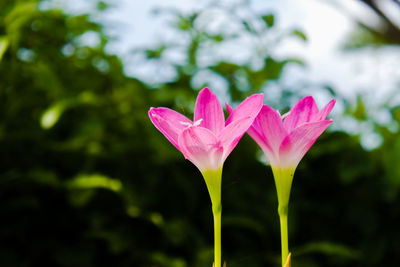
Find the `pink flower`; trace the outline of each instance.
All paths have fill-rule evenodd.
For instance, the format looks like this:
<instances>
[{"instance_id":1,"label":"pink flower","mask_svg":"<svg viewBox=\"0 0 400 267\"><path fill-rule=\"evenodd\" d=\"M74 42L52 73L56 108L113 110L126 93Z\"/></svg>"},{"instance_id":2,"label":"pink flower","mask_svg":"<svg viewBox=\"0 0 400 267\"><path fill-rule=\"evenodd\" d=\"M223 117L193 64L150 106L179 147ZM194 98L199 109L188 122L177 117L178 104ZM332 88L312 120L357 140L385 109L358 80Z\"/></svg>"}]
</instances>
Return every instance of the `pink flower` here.
<instances>
[{"instance_id":1,"label":"pink flower","mask_svg":"<svg viewBox=\"0 0 400 267\"><path fill-rule=\"evenodd\" d=\"M197 97L194 114L194 122L183 115L170 109L162 107L156 108L151 108L148 113L151 121L155 126L176 148L202 172L209 170L217 170L222 168L224 162L241 138L251 125L262 107L263 95L261 94L252 95L242 102L228 118L225 123L223 110L217 98L208 88L203 88Z\"/></svg>"},{"instance_id":2,"label":"pink flower","mask_svg":"<svg viewBox=\"0 0 400 267\"><path fill-rule=\"evenodd\" d=\"M295 169L300 161L316 140L333 121L325 119L331 111L336 101L332 100L321 110L319 110L314 100L311 96L307 96L299 101L290 111L282 116L275 110L267 105L264 105L254 122L247 132L256 142L261 148L269 160L273 169Z\"/></svg>"},{"instance_id":3,"label":"pink flower","mask_svg":"<svg viewBox=\"0 0 400 267\"><path fill-rule=\"evenodd\" d=\"M282 257L282 266L290 265L290 258L288 242L288 226L287 222L289 201L292 182L295 170L300 161L316 140L333 121L325 119L331 111L335 103L335 100L330 101L322 110L319 110L314 100L311 96L307 96L299 101L288 113L282 116L277 111L266 105L265 104L247 132L256 142L261 148L269 160L272 168L278 197L278 213L280 218ZM234 112L229 106L228 112Z\"/></svg>"}]
</instances>

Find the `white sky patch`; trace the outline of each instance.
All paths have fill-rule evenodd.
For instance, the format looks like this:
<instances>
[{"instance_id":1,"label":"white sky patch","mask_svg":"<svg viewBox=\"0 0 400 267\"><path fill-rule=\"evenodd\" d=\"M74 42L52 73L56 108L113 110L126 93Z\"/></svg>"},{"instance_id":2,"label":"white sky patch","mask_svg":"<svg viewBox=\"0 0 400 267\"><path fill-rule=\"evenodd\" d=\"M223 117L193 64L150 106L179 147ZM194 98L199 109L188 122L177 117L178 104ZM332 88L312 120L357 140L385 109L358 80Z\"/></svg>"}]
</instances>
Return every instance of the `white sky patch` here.
<instances>
[{"instance_id":1,"label":"white sky patch","mask_svg":"<svg viewBox=\"0 0 400 267\"><path fill-rule=\"evenodd\" d=\"M348 36L355 28L353 18L357 18L367 23L373 24L377 23L377 17L369 8L355 0L312 0L304 1L282 0L278 1L252 0L250 4L253 11L260 14L269 13L274 13L276 17L276 27L281 29L298 28L304 31L309 39L305 45L294 38L285 38L279 45L278 49L274 49L273 54L279 58L296 57L303 58L309 68L303 69L296 67L289 68L290 77L283 77L289 83L296 83L300 80L305 80L319 84L330 84L343 95L353 99L356 94L363 93L367 90L373 90L384 96L396 88L400 70L400 47L392 47L376 49L361 49L356 52L343 52L341 47ZM111 3L111 8L93 17L105 26L106 33L113 38L107 47L108 53L114 53L121 57L125 64L125 71L127 75L146 80L150 77L154 83L173 79L175 75L174 70L168 66L168 62L178 62L183 60L181 50L170 50L166 55L165 65L161 64L155 68L153 63L144 58L132 60L132 50L139 48L150 48L163 43L178 43L186 40L177 40L177 35L170 25L171 19L164 15L155 15L154 10L176 9L187 14L210 4L211 0L152 0L140 1L120 0ZM207 48L223 59L230 58L234 63L244 63L249 56L251 45L243 39L241 45L250 49L239 49L238 44L233 42L219 46ZM226 25L226 19L221 11L209 9L202 16L209 18L206 27L210 29L233 31L237 27L233 25ZM76 13L85 12L93 8L92 1L72 1L52 0L53 3L64 4L69 12ZM206 65L213 59L207 54L199 53L199 63ZM221 5L229 6L242 0L224 0ZM390 9L391 5L389 0L382 0L381 5L386 9ZM159 76L155 81L154 71ZM396 11L390 11L392 17Z\"/></svg>"},{"instance_id":2,"label":"white sky patch","mask_svg":"<svg viewBox=\"0 0 400 267\"><path fill-rule=\"evenodd\" d=\"M276 18L275 27L282 30L296 28L303 30L309 39L305 44L295 38L284 38L277 48L272 51L277 58L298 57L306 62L307 68L303 69L295 65L289 66L281 80L287 85L305 81L311 84L329 84L342 95L354 101L357 95L363 95L370 107L377 106L399 90L400 78L400 48L395 46L380 48L365 48L352 51L343 51L342 46L356 25L354 18L358 19L368 25L376 25L378 18L369 8L355 0L310 0L304 1L282 0L277 1L267 0L250 0L250 5L255 14L274 13ZM125 64L125 71L127 75L154 82L161 82L175 78L174 69L169 66L169 62L180 62L184 59L180 49L169 50L163 63L154 64L144 57L132 61L132 50L136 48L151 48L164 43L183 43L188 40L177 40L177 35L170 25L171 17L163 15L154 15L154 10L175 9L188 14L210 4L211 0L152 0L140 1L120 0L111 2L111 9L94 15L94 19L104 25L106 34L112 37L107 48L108 52L117 54ZM244 39L240 44L248 49L239 49L237 43L231 41L222 47L206 47L223 59L230 59L238 64L246 62L253 47ZM236 26L223 24L228 21L220 11L210 9L202 14L208 18L207 26L210 31L223 29L227 31L234 31ZM207 78L207 72L201 72L192 80L193 86L200 86L205 81L215 88L220 99L224 98L224 81L211 76ZM53 0L53 2L67 6L67 10L73 13L83 13L92 10L91 1L79 1ZM394 21L400 23L399 9L394 9L390 0L382 0L380 4ZM199 53L199 63L206 65L212 60L209 55ZM318 103L326 103L329 99L323 94L314 95ZM378 140L371 135L362 140L372 148L372 140ZM223 3L228 7L242 0L224 0ZM400 97L393 95L391 105L400 104ZM270 95L265 99L273 99L273 83L269 88ZM338 102L333 113L343 112ZM362 127L355 125L354 130L360 131ZM343 123L344 128L348 127L351 123Z\"/></svg>"}]
</instances>

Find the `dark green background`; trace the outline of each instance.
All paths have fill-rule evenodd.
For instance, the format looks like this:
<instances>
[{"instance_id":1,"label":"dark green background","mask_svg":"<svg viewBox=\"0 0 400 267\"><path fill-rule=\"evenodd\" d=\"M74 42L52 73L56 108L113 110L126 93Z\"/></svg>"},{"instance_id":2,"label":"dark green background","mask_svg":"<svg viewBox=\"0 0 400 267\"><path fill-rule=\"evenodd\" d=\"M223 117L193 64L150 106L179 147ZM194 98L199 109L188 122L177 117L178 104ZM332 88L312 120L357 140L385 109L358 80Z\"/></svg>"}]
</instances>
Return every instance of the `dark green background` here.
<instances>
[{"instance_id":1,"label":"dark green background","mask_svg":"<svg viewBox=\"0 0 400 267\"><path fill-rule=\"evenodd\" d=\"M108 54L104 50L109 38L98 23L93 22L90 15L68 15L59 10L38 9L36 1L0 1L0 42L7 45L0 63L0 267L61 266L65 267L158 266L211 266L213 250L211 205L205 184L198 170L179 153L153 126L147 116L149 107L167 106L191 117L196 96L201 87L192 86L191 77L201 70L209 70L227 83L231 99L235 103L254 93L264 91L268 96L271 82L279 85L281 75L289 65L304 66L304 62L293 58L277 59L267 52L259 53L264 66L258 68L221 61L209 66L200 66L197 61L198 51L210 45L217 46L237 37L205 32L197 27L198 13L185 15L172 11L171 26L177 29L177 36L190 40L182 50L187 58L183 64L169 64L178 73L173 81L150 84L124 75L122 62L117 56ZM335 89L326 84L300 88L281 88L279 100L269 104L282 110L306 94L322 93L331 98L336 98L345 108L342 114L337 114L337 122L346 117L358 122L369 122L383 139L382 145L369 152L360 145L360 137L339 130L324 133L302 161L296 172L291 198L289 222L290 246L293 256L293 266L398 266L400 259L400 195L400 141L398 128L391 130L373 121L360 96L356 104L336 93ZM223 177L223 256L229 267L279 266L280 254L279 223L276 210L277 204L271 169L259 160L261 151L246 134L225 163ZM254 29L249 21L238 18L243 25L242 34L261 36L272 31L277 32L274 13L250 18L265 25ZM366 45L383 46L397 41L385 39L385 33L377 34L363 29L362 33L349 38L354 50ZM155 64L165 64L163 53L171 48L168 43L136 52ZM87 31L95 32L101 41L97 46L87 46L78 39ZM400 107L383 104L381 109L389 111L393 125L400 122ZM294 28L281 38L298 38L306 42L308 36ZM99 2L96 13L108 8L107 3Z\"/></svg>"}]
</instances>

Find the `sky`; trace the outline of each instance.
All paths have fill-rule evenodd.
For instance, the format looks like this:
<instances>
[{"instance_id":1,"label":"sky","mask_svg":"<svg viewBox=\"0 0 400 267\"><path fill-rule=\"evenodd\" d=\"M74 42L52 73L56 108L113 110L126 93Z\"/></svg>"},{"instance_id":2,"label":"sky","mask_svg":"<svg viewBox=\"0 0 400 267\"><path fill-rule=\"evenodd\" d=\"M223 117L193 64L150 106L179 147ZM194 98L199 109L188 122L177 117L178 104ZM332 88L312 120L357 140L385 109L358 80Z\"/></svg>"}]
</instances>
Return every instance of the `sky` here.
<instances>
[{"instance_id":1,"label":"sky","mask_svg":"<svg viewBox=\"0 0 400 267\"><path fill-rule=\"evenodd\" d=\"M305 76L316 83L323 82L331 84L344 95L350 97L360 92L367 93L373 88L379 88L378 97L384 98L388 92L392 91L394 86L393 77L400 77L400 49L393 47L379 49L367 48L354 52L347 52L341 49L347 37L355 29L355 24L350 15L361 18L367 22L373 22L377 20L368 9L362 5L357 4L357 0L339 0L335 1L319 0L296 1L292 0L250 0L251 9L258 13L266 11L272 11L276 14L278 27L285 29L292 27L299 28L305 32L308 38L307 44L296 41L285 42L274 53L278 56L297 55L306 61L309 68L303 72L293 71L292 76ZM125 72L131 76L137 76L145 80L152 76L145 72L140 66L136 66L127 60L134 48L152 47L174 38L174 33L167 24L169 20L164 16L154 16L154 10L159 9L175 8L187 13L199 9L207 4L211 0L148 0L144 1L132 0L120 0L111 2L110 9L96 19L105 26L106 32L115 38L109 43L108 52L118 54L125 63ZM70 1L65 3L71 12L80 12L89 8L94 1ZM234 3L242 0L222 0L219 2ZM64 2L61 0L53 0L57 2ZM394 18L396 14L390 12Z\"/></svg>"},{"instance_id":2,"label":"sky","mask_svg":"<svg viewBox=\"0 0 400 267\"><path fill-rule=\"evenodd\" d=\"M400 77L400 52L399 48L390 47L383 49L364 48L356 52L346 52L341 49L347 37L355 27L355 23L347 13L371 22L376 19L370 11L361 5L357 5L355 0L340 0L336 2L343 4L343 9L328 3L333 1L319 0L296 1L290 0L273 1L269 0L253 0L250 7L256 12L272 11L276 14L278 27L285 28L295 27L303 30L308 37L308 43L302 43L298 41L285 42L274 53L279 56L292 55L298 56L307 62L308 68L304 71L296 69L289 71L293 81L298 77L306 76L311 82L332 84L339 92L350 98L355 97L356 93L372 94L375 102L376 97L385 99L397 84L393 82L393 77ZM122 59L129 58L128 54L136 47L151 47L174 38L173 31L168 31L167 20L164 16L154 16L153 11L157 8L176 8L185 12L189 12L200 8L209 2L204 0L152 0L142 1L120 0L108 13L105 17L102 18L110 34L117 37L109 46L109 51L120 55ZM126 60L126 73L146 80L149 75L146 68L139 67ZM225 0L224 2L233 3L237 0ZM378 95L375 90L379 89Z\"/></svg>"},{"instance_id":3,"label":"sky","mask_svg":"<svg viewBox=\"0 0 400 267\"><path fill-rule=\"evenodd\" d=\"M305 32L308 38L307 42L291 39L283 42L273 52L274 56L286 58L290 56L295 56L303 59L307 64L307 69L288 67L283 79L289 85L305 79L311 83L320 84L328 84L348 99L355 101L358 95L362 95L366 104L372 106L380 104L399 89L400 65L400 47L370 48L365 48L350 52L342 49L349 35L354 30L356 25L353 18L358 18L367 23L374 23L377 19L371 11L356 0L309 0L305 1L283 0L249 0L251 10L256 13L274 12L276 19L276 27L283 29L298 28ZM160 10L174 8L186 13L200 9L213 0L119 0L110 2L110 8L104 13L94 14L94 19L104 25L106 33L113 38L108 47L108 52L120 56L125 66L125 74L151 82L154 78L154 69L143 61L132 60L132 51L136 48L149 48L176 39L176 35L169 25L170 21L167 16L160 15L154 16L154 10ZM94 10L92 6L95 1L76 1L55 0L51 2L63 5L69 12L78 13ZM370 125L361 125L344 121L344 125L339 126L355 133L361 131L372 132ZM400 18L400 14L390 9L390 5L384 6L391 0L382 0L381 2L392 18ZM377 112L374 119L383 123L388 122L389 118L387 113ZM370 141L377 138L373 136L368 138L366 146L375 147L378 140ZM242 0L219 0L230 5ZM246 56L246 54L235 53L234 61ZM166 77L174 75L165 68L162 74ZM228 48L220 53L228 55L232 54ZM392 104L400 104L400 95L392 101L398 101ZM216 23L221 20L220 16L215 16ZM214 82L216 88L224 85ZM328 102L322 96L321 102ZM339 112L343 111L338 107Z\"/></svg>"}]
</instances>

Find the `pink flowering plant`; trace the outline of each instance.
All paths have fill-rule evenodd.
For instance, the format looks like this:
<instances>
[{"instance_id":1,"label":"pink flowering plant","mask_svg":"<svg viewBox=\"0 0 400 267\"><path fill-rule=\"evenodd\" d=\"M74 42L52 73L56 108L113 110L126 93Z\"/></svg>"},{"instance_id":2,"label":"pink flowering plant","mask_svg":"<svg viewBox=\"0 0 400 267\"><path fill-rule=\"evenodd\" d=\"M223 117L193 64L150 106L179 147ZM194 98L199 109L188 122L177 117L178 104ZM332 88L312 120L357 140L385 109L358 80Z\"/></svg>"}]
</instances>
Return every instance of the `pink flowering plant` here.
<instances>
[{"instance_id":1,"label":"pink flowering plant","mask_svg":"<svg viewBox=\"0 0 400 267\"><path fill-rule=\"evenodd\" d=\"M264 152L270 163L273 172L278 198L278 211L280 218L281 235L282 257L282 266L286 266L285 263L290 262L288 244L288 229L287 225L288 207L291 188L294 173L298 164L317 139L333 121L326 119L335 104L335 100L331 100L322 110L319 110L314 100L311 96L307 96L299 101L288 113L282 115L277 111L265 104L247 133L251 136ZM229 106L230 112L234 112Z\"/></svg>"},{"instance_id":2,"label":"pink flowering plant","mask_svg":"<svg viewBox=\"0 0 400 267\"><path fill-rule=\"evenodd\" d=\"M185 116L175 111L165 107L151 108L148 113L151 121L154 125L181 153L199 169L203 176L211 199L214 222L214 267L221 267L221 215L222 211L221 198L221 186L223 165L226 159L238 143L245 132L249 129L262 107L263 103L263 94L258 94L252 95L245 100L232 112L225 122L224 114L222 107L216 96L206 87L200 91L196 101L193 121L189 119Z\"/></svg>"},{"instance_id":3,"label":"pink flowering plant","mask_svg":"<svg viewBox=\"0 0 400 267\"><path fill-rule=\"evenodd\" d=\"M269 161L273 172L278 198L278 213L280 217L282 256L282 267L288 267L292 264L288 246L288 228L287 223L289 199L294 173L300 161L318 138L333 121L326 119L335 104L335 100L331 101L320 111L311 95L302 99L287 113L282 115L276 110L262 103L264 95L260 94L252 95L242 102L237 108L233 110L227 103L227 109L230 115L225 122L223 110L217 98L207 87L200 91L196 101L193 121L181 114L163 107L149 109L149 117L157 129L190 161L200 170L206 183L211 200L214 220L214 267L221 267L221 214L222 210L221 199L221 185L223 164L246 131L262 149Z\"/></svg>"}]
</instances>

